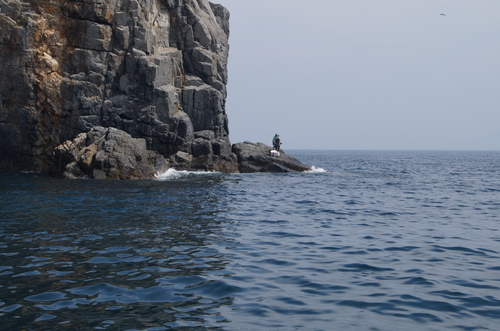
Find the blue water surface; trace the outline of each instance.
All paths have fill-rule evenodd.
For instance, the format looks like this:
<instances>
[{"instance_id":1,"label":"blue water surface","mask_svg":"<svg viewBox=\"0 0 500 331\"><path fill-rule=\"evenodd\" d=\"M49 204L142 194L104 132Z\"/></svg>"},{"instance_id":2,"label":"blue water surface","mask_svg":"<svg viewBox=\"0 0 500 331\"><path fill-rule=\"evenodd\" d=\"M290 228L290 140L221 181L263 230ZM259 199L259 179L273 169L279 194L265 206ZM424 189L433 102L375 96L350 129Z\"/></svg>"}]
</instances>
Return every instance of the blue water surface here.
<instances>
[{"instance_id":1,"label":"blue water surface","mask_svg":"<svg viewBox=\"0 0 500 331\"><path fill-rule=\"evenodd\" d=\"M31 174L0 174L0 325L7 330L395 330L498 330L500 320L500 152L348 151L297 151L287 152L315 168L313 172L289 174L236 174L171 172L155 180L134 181L50 179Z\"/></svg>"}]
</instances>

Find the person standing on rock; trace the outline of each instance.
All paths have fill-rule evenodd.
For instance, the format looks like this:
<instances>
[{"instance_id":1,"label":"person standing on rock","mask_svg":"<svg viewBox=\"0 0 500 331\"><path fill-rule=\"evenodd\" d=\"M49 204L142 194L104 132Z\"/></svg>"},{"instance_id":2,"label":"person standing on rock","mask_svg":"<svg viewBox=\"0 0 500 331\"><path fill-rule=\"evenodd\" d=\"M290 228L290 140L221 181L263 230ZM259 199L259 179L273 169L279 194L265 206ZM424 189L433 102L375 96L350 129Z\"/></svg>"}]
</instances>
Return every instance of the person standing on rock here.
<instances>
[{"instance_id":1,"label":"person standing on rock","mask_svg":"<svg viewBox=\"0 0 500 331\"><path fill-rule=\"evenodd\" d=\"M280 151L280 146L281 144L280 139L278 134L275 134L275 135L272 140L273 144L273 148L277 151Z\"/></svg>"}]
</instances>

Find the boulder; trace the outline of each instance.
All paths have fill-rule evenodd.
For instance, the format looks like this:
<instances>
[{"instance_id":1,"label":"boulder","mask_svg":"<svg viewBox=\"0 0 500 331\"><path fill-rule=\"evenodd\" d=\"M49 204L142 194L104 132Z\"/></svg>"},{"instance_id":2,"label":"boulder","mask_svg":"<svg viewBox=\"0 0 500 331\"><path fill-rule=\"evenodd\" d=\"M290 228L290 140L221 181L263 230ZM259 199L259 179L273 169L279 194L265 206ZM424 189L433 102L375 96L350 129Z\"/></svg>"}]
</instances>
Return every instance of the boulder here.
<instances>
[{"instance_id":1,"label":"boulder","mask_svg":"<svg viewBox=\"0 0 500 331\"><path fill-rule=\"evenodd\" d=\"M66 141L55 148L55 164L47 171L53 175L65 178L88 178L103 179L107 178L118 179L153 179L157 173L165 172L168 168L168 163L162 155L147 149L145 140L140 138L132 138L127 132L114 128L94 127L90 132L79 134L73 141Z\"/></svg>"},{"instance_id":2,"label":"boulder","mask_svg":"<svg viewBox=\"0 0 500 331\"><path fill-rule=\"evenodd\" d=\"M305 165L295 158L286 154L282 149L279 156L272 156L270 151L274 149L270 146L262 143L254 143L246 141L245 142L234 144L232 148L233 153L237 155L239 165L238 170L242 173L269 172L277 173L300 172L311 170L310 166Z\"/></svg>"},{"instance_id":3,"label":"boulder","mask_svg":"<svg viewBox=\"0 0 500 331\"><path fill-rule=\"evenodd\" d=\"M170 164L173 168L178 169L184 169L191 168L191 165L193 160L193 156L190 154L185 152L179 151L178 152L170 157Z\"/></svg>"}]
</instances>

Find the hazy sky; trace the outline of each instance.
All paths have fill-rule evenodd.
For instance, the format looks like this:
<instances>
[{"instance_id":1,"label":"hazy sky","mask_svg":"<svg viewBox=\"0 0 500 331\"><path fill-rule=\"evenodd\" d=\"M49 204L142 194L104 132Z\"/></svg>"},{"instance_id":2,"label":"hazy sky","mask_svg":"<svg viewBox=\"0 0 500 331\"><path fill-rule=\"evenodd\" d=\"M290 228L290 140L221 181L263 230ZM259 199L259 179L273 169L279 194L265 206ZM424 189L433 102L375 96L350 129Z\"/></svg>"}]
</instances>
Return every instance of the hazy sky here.
<instances>
[{"instance_id":1,"label":"hazy sky","mask_svg":"<svg viewBox=\"0 0 500 331\"><path fill-rule=\"evenodd\" d=\"M280 134L284 149L317 149L500 150L500 0L216 0L211 0L225 6L231 12L228 97L226 108L229 117L230 137L233 143L246 140L270 144L274 133Z\"/></svg>"}]
</instances>

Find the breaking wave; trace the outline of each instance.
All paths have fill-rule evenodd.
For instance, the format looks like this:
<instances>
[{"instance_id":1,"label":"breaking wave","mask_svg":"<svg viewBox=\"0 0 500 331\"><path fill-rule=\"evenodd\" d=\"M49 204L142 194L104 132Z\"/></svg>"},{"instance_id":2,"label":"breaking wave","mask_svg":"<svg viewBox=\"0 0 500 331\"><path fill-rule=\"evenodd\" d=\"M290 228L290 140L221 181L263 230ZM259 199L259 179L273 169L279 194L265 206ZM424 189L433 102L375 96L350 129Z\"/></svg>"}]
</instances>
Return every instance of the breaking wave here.
<instances>
[{"instance_id":1,"label":"breaking wave","mask_svg":"<svg viewBox=\"0 0 500 331\"><path fill-rule=\"evenodd\" d=\"M311 170L305 172L310 173L324 173L328 172L324 169L319 167L312 166L311 169Z\"/></svg>"},{"instance_id":2,"label":"breaking wave","mask_svg":"<svg viewBox=\"0 0 500 331\"><path fill-rule=\"evenodd\" d=\"M159 173L155 176L157 180L162 181L175 180L180 178L197 176L210 175L218 172L195 171L190 171L184 170L180 171L176 170L173 168L169 168L166 172L160 173Z\"/></svg>"},{"instance_id":3,"label":"breaking wave","mask_svg":"<svg viewBox=\"0 0 500 331\"><path fill-rule=\"evenodd\" d=\"M189 177L200 176L211 175L219 173L217 172L195 171L179 170L175 170L174 168L170 168L165 172L156 174L156 180L162 181L166 181ZM323 168L312 166L310 170L305 173L326 173L327 171Z\"/></svg>"}]
</instances>

